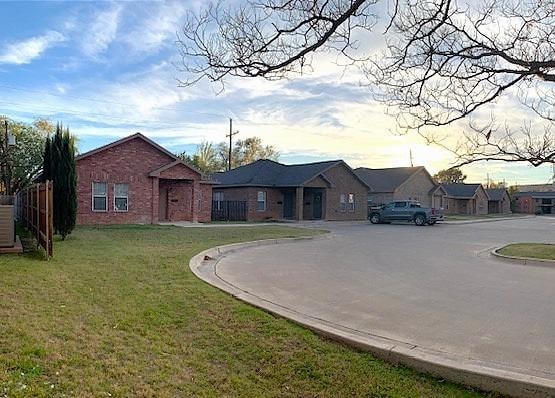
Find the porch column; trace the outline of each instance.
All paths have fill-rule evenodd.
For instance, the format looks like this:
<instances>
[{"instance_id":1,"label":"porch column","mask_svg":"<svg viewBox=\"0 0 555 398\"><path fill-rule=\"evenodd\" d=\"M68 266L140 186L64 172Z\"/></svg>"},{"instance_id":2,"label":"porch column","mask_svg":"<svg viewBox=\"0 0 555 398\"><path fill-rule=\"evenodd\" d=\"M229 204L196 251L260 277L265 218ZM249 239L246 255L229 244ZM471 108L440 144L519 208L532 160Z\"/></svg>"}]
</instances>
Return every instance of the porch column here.
<instances>
[{"instance_id":1,"label":"porch column","mask_svg":"<svg viewBox=\"0 0 555 398\"><path fill-rule=\"evenodd\" d=\"M201 189L199 181L194 180L191 185L191 189L192 193L191 198L191 218L190 218L192 222L198 222L199 208L201 204Z\"/></svg>"},{"instance_id":2,"label":"porch column","mask_svg":"<svg viewBox=\"0 0 555 398\"><path fill-rule=\"evenodd\" d=\"M151 199L152 206L151 223L154 224L158 224L159 220L159 178L157 177L153 177L152 180L152 201Z\"/></svg>"},{"instance_id":3,"label":"porch column","mask_svg":"<svg viewBox=\"0 0 555 398\"><path fill-rule=\"evenodd\" d=\"M301 221L303 220L304 196L304 188L302 187L297 187L296 190L296 220Z\"/></svg>"}]
</instances>

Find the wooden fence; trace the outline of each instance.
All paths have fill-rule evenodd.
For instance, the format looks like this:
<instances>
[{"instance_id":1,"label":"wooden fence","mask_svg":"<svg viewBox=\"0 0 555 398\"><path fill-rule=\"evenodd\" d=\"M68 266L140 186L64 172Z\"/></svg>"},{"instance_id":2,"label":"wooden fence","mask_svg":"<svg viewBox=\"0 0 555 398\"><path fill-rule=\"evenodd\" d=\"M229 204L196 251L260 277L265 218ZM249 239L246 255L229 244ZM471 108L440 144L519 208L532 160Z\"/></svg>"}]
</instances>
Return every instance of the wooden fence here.
<instances>
[{"instance_id":1,"label":"wooden fence","mask_svg":"<svg viewBox=\"0 0 555 398\"><path fill-rule=\"evenodd\" d=\"M212 206L212 221L247 221L247 201L213 201Z\"/></svg>"},{"instance_id":2,"label":"wooden fence","mask_svg":"<svg viewBox=\"0 0 555 398\"><path fill-rule=\"evenodd\" d=\"M35 237L39 245L43 247L46 253L46 259L53 255L53 193L51 180L44 183L34 184L18 193L16 199L16 217Z\"/></svg>"}]
</instances>

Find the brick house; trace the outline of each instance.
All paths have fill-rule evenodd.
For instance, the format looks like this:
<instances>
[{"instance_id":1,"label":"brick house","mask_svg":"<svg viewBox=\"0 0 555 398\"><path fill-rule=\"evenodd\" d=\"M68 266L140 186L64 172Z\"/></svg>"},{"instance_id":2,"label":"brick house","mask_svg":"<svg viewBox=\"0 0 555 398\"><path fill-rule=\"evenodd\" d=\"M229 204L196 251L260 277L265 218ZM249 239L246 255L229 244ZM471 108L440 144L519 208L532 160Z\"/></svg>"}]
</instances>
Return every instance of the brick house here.
<instances>
[{"instance_id":1,"label":"brick house","mask_svg":"<svg viewBox=\"0 0 555 398\"><path fill-rule=\"evenodd\" d=\"M210 182L203 179L201 173L182 162L173 154L140 133L137 133L80 155L76 158L77 170L77 195L78 201L77 224L156 224L160 221L181 221L204 222L210 221L211 211L212 187Z\"/></svg>"},{"instance_id":2,"label":"brick house","mask_svg":"<svg viewBox=\"0 0 555 398\"><path fill-rule=\"evenodd\" d=\"M405 167L374 169L361 167L354 170L355 172L370 188L368 196L369 200L369 206L377 206L395 200L415 200L428 207L440 208L444 206L444 199L445 193L442 187L435 182L427 170L422 166L416 167Z\"/></svg>"},{"instance_id":3,"label":"brick house","mask_svg":"<svg viewBox=\"0 0 555 398\"><path fill-rule=\"evenodd\" d=\"M306 219L341 220L364 220L367 216L366 204L368 188L345 162L341 160L291 165L287 165L269 160L259 160L253 163L225 172L215 174L213 178L218 184L213 187L213 198L215 207L226 201L243 201L247 204L246 219L250 221L289 219L302 220Z\"/></svg>"},{"instance_id":4,"label":"brick house","mask_svg":"<svg viewBox=\"0 0 555 398\"><path fill-rule=\"evenodd\" d=\"M489 198L487 193L481 184L476 184L457 183L453 184L441 184L446 193L444 210L446 214L485 215L483 214L488 214Z\"/></svg>"},{"instance_id":5,"label":"brick house","mask_svg":"<svg viewBox=\"0 0 555 398\"><path fill-rule=\"evenodd\" d=\"M515 203L516 211L520 213L537 214L555 214L555 191L531 191L529 192L518 192L515 196Z\"/></svg>"},{"instance_id":6,"label":"brick house","mask_svg":"<svg viewBox=\"0 0 555 398\"><path fill-rule=\"evenodd\" d=\"M488 203L488 214L511 214L511 202L509 194L507 189L503 188L498 189L486 189L486 192L489 198Z\"/></svg>"}]
</instances>

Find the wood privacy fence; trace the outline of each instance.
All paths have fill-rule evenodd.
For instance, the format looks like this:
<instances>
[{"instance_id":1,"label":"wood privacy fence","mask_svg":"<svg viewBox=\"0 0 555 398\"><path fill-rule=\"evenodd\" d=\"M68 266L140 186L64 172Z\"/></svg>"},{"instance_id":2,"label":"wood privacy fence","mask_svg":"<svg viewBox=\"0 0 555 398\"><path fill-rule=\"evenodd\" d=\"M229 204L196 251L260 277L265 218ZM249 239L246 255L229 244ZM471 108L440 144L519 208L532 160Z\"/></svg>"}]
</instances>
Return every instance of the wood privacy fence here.
<instances>
[{"instance_id":1,"label":"wood privacy fence","mask_svg":"<svg viewBox=\"0 0 555 398\"><path fill-rule=\"evenodd\" d=\"M39 245L43 247L46 253L46 259L53 255L53 193L51 180L46 182L35 184L19 192L16 197L16 215L18 219L35 237Z\"/></svg>"},{"instance_id":2,"label":"wood privacy fence","mask_svg":"<svg viewBox=\"0 0 555 398\"><path fill-rule=\"evenodd\" d=\"M213 201L212 206L212 221L247 221L247 201Z\"/></svg>"}]
</instances>

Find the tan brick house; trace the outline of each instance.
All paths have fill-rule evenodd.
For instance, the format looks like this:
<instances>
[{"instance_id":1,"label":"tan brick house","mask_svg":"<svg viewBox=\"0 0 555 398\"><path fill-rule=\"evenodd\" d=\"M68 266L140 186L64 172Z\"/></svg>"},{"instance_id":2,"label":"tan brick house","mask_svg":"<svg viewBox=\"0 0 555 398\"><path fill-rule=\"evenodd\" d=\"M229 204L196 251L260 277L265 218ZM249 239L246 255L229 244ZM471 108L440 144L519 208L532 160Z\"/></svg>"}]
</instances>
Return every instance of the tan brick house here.
<instances>
[{"instance_id":1,"label":"tan brick house","mask_svg":"<svg viewBox=\"0 0 555 398\"><path fill-rule=\"evenodd\" d=\"M201 173L182 162L173 154L140 133L136 133L112 143L82 154L77 157L77 193L78 201L77 224L155 224L161 221L181 221L204 222L210 221L211 215L212 189L211 183L202 178Z\"/></svg>"},{"instance_id":2,"label":"tan brick house","mask_svg":"<svg viewBox=\"0 0 555 398\"><path fill-rule=\"evenodd\" d=\"M444 210L445 214L483 215L488 213L489 197L483 186L479 184L453 183L455 184L442 184L442 187L446 193Z\"/></svg>"},{"instance_id":3,"label":"tan brick house","mask_svg":"<svg viewBox=\"0 0 555 398\"><path fill-rule=\"evenodd\" d=\"M511 200L507 189L503 188L497 189L485 189L489 199L488 202L488 214L511 214Z\"/></svg>"},{"instance_id":4,"label":"tan brick house","mask_svg":"<svg viewBox=\"0 0 555 398\"><path fill-rule=\"evenodd\" d=\"M439 208L443 207L445 193L422 165L417 167L403 167L374 169L361 167L354 170L355 172L370 188L368 196L370 206L377 206L395 200L417 200L425 206Z\"/></svg>"},{"instance_id":5,"label":"tan brick house","mask_svg":"<svg viewBox=\"0 0 555 398\"><path fill-rule=\"evenodd\" d=\"M300 220L314 219L333 220L364 220L367 216L366 208L368 187L344 161L340 160L292 165L287 165L269 160L259 160L251 164L239 167L230 171L216 174L212 178L218 183L213 188L214 205L218 207L220 202L233 201L247 202L246 220L253 221L289 219Z\"/></svg>"}]
</instances>

